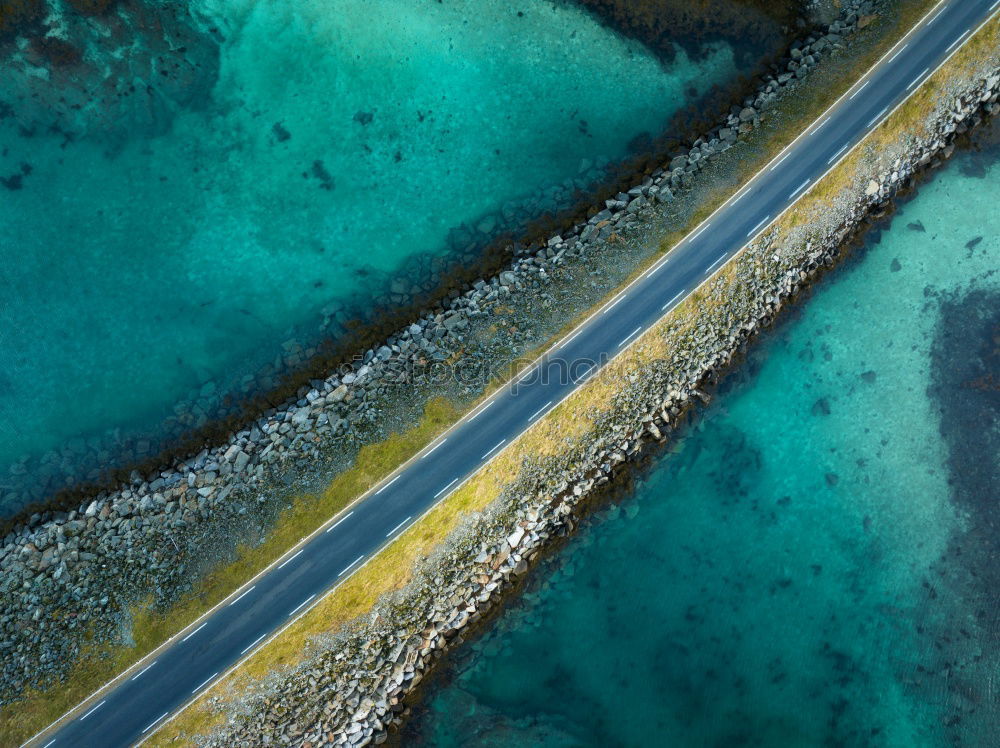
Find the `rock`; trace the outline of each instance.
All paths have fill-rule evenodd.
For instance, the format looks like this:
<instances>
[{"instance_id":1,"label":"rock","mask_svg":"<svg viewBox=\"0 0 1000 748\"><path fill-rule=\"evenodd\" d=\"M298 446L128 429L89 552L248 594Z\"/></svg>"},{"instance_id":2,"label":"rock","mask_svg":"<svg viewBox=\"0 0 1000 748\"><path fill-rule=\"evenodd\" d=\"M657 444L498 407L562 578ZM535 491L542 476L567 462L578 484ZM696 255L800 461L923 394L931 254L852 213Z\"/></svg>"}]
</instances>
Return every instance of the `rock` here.
<instances>
[{"instance_id":1,"label":"rock","mask_svg":"<svg viewBox=\"0 0 1000 748\"><path fill-rule=\"evenodd\" d=\"M740 111L739 116L740 121L744 123L751 122L758 116L756 111L751 107L745 107Z\"/></svg>"},{"instance_id":2,"label":"rock","mask_svg":"<svg viewBox=\"0 0 1000 748\"><path fill-rule=\"evenodd\" d=\"M865 191L865 196L872 196L878 193L881 188L881 186L878 181L873 179L868 182Z\"/></svg>"}]
</instances>

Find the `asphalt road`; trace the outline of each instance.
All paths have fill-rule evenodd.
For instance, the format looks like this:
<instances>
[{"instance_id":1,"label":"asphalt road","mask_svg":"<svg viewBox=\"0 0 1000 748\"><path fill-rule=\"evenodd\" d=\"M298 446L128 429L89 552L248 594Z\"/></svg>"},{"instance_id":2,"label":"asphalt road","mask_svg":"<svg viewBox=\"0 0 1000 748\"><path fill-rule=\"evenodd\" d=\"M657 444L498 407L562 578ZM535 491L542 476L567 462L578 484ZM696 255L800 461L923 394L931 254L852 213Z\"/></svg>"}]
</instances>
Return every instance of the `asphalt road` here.
<instances>
[{"instance_id":1,"label":"asphalt road","mask_svg":"<svg viewBox=\"0 0 1000 748\"><path fill-rule=\"evenodd\" d=\"M797 198L885 116L995 10L1000 0L951 0L918 27L846 96L662 261L607 304L540 361L516 387L507 387L404 467L387 482L335 518L264 573L124 675L112 687L78 707L55 729L34 737L33 745L111 748L143 741L197 694L361 566L389 541L511 442L538 417L559 402L623 348L689 294Z\"/></svg>"}]
</instances>

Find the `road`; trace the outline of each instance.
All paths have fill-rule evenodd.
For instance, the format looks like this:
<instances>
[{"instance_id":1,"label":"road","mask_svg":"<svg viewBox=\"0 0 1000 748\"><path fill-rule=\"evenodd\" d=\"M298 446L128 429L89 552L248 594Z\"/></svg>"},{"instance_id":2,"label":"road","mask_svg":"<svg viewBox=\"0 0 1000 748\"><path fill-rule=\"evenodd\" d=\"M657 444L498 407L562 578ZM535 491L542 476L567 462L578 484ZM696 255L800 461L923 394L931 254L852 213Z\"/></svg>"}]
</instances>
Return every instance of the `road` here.
<instances>
[{"instance_id":1,"label":"road","mask_svg":"<svg viewBox=\"0 0 1000 748\"><path fill-rule=\"evenodd\" d=\"M516 387L505 387L378 487L351 506L222 603L53 726L30 741L31 745L111 748L141 742L241 659L249 656L273 634L317 603L322 597L511 442L533 422L591 376L602 362L617 354L702 283L801 195L916 87L995 10L1000 0L952 0L935 9L849 92L670 253L554 347Z\"/></svg>"}]
</instances>

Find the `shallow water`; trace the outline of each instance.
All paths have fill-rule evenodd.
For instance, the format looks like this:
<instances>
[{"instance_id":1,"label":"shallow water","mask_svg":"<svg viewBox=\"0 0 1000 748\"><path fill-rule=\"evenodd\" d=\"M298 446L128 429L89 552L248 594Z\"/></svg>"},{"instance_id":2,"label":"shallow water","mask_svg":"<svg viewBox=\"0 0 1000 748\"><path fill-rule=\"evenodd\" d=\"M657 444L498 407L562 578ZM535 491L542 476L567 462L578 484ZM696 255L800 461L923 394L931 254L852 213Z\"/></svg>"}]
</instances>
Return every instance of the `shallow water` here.
<instances>
[{"instance_id":1,"label":"shallow water","mask_svg":"<svg viewBox=\"0 0 1000 748\"><path fill-rule=\"evenodd\" d=\"M538 571L525 594L484 637L466 648L411 721L404 744L510 746L630 745L879 746L994 745L1000 714L994 682L1000 666L996 498L1000 490L1000 212L1000 147L958 157L902 207L888 230L870 237L868 250L823 283L802 309L758 346L674 453L659 457L621 504L600 511L561 552Z\"/></svg>"},{"instance_id":2,"label":"shallow water","mask_svg":"<svg viewBox=\"0 0 1000 748\"><path fill-rule=\"evenodd\" d=\"M16 510L28 497L10 488L42 484L39 476L87 475L95 468L157 451L156 437L191 429L230 407L224 395L268 388L274 379L251 379L268 364L272 374L303 359L318 339L337 336L342 324L370 310L374 299L400 304L426 280L431 258L459 259L453 251L482 241L507 218L512 224L568 202L573 191L600 176L599 165L626 157L636 136L659 133L674 112L735 73L733 49L721 40L697 47L697 62L680 49L666 65L644 47L622 37L573 4L533 0L514 5L496 0L438 3L403 0L269 0L192 0L202 40L181 39L158 60L193 58L198 44L219 46L191 64L190 79L216 78L200 101L187 101L174 91L132 104L121 94L76 108L66 103L54 125L38 119L52 113L29 96L0 111L0 351L0 494L0 514ZM393 273L406 276L385 297ZM303 348L281 346L293 336Z\"/></svg>"}]
</instances>

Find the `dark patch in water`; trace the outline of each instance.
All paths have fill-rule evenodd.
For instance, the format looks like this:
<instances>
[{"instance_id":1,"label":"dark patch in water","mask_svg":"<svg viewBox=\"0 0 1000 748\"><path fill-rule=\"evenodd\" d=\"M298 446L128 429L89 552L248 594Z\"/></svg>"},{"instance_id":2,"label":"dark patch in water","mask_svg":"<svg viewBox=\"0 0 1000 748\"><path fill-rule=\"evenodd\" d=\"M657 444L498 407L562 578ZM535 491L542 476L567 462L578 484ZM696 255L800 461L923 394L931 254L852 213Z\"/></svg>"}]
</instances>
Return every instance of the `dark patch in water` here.
<instances>
[{"instance_id":1,"label":"dark patch in water","mask_svg":"<svg viewBox=\"0 0 1000 748\"><path fill-rule=\"evenodd\" d=\"M372 122L374 117L374 112L370 112L359 111L354 115L353 120L363 126L366 126Z\"/></svg>"},{"instance_id":2,"label":"dark patch in water","mask_svg":"<svg viewBox=\"0 0 1000 748\"><path fill-rule=\"evenodd\" d=\"M282 122L277 122L272 126L272 130L278 142L283 142L288 141L291 137L291 133L284 127Z\"/></svg>"},{"instance_id":3,"label":"dark patch in water","mask_svg":"<svg viewBox=\"0 0 1000 748\"><path fill-rule=\"evenodd\" d=\"M315 160L311 168L311 175L320 181L320 187L325 190L332 191L335 185L334 178L326 168L322 160Z\"/></svg>"},{"instance_id":4,"label":"dark patch in water","mask_svg":"<svg viewBox=\"0 0 1000 748\"><path fill-rule=\"evenodd\" d=\"M890 264L890 272L899 272L902 268L901 264L897 258L893 258Z\"/></svg>"},{"instance_id":5,"label":"dark patch in water","mask_svg":"<svg viewBox=\"0 0 1000 748\"><path fill-rule=\"evenodd\" d=\"M907 228L911 230L921 232L927 231L922 222L918 220L919 221L908 223Z\"/></svg>"},{"instance_id":6,"label":"dark patch in water","mask_svg":"<svg viewBox=\"0 0 1000 748\"><path fill-rule=\"evenodd\" d=\"M977 236L965 243L965 249L972 249L976 247L983 240L983 236Z\"/></svg>"}]
</instances>

